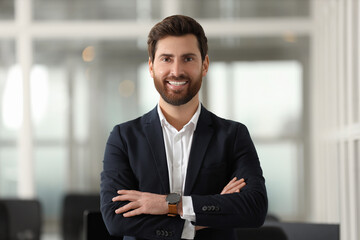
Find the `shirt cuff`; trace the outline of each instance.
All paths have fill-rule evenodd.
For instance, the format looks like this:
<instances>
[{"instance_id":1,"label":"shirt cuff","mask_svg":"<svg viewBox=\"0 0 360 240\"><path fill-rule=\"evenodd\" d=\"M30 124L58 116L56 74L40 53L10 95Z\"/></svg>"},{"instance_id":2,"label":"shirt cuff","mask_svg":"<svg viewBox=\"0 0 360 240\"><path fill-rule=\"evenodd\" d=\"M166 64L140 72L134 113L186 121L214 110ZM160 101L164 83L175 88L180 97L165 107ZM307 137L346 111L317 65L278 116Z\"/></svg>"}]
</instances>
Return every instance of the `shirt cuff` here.
<instances>
[{"instance_id":1,"label":"shirt cuff","mask_svg":"<svg viewBox=\"0 0 360 240\"><path fill-rule=\"evenodd\" d=\"M184 239L194 239L195 235L195 226L190 222L195 222L196 219L191 196L183 196L182 199L183 216L180 217L185 220L186 220L184 226L181 238Z\"/></svg>"},{"instance_id":2,"label":"shirt cuff","mask_svg":"<svg viewBox=\"0 0 360 240\"><path fill-rule=\"evenodd\" d=\"M184 227L182 233L181 239L187 239L191 240L195 238L195 234L196 230L195 231L195 226L191 224L191 222L187 220L185 220Z\"/></svg>"},{"instance_id":3,"label":"shirt cuff","mask_svg":"<svg viewBox=\"0 0 360 240\"><path fill-rule=\"evenodd\" d=\"M181 216L181 218L187 220L191 222L196 222L196 218L194 210L191 196L182 196L182 204L183 216Z\"/></svg>"}]
</instances>

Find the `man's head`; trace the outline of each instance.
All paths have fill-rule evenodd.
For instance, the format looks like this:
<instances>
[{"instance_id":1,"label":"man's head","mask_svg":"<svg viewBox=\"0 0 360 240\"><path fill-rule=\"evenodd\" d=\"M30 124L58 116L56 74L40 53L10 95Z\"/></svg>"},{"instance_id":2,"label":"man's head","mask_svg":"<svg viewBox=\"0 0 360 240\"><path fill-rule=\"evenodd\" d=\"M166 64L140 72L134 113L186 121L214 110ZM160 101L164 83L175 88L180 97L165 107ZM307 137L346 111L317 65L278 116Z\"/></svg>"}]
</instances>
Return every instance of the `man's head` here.
<instances>
[{"instance_id":1,"label":"man's head","mask_svg":"<svg viewBox=\"0 0 360 240\"><path fill-rule=\"evenodd\" d=\"M201 87L202 82L202 78L206 76L209 64L209 59L207 53L207 41L202 28L196 21L189 17L176 15L166 18L161 22L154 26L154 28L150 31L148 44L149 48L149 70L154 82L155 86L161 97L167 103L176 106L184 105L188 103L196 105L198 101L198 93Z\"/></svg>"},{"instance_id":2,"label":"man's head","mask_svg":"<svg viewBox=\"0 0 360 240\"><path fill-rule=\"evenodd\" d=\"M154 26L149 33L147 42L148 46L148 52L150 60L153 62L157 46L157 42L161 39L167 36L181 36L189 34L193 34L197 38L198 44L202 59L203 62L208 51L207 39L205 35L204 31L201 25L191 17L180 15L174 15L165 18Z\"/></svg>"}]
</instances>

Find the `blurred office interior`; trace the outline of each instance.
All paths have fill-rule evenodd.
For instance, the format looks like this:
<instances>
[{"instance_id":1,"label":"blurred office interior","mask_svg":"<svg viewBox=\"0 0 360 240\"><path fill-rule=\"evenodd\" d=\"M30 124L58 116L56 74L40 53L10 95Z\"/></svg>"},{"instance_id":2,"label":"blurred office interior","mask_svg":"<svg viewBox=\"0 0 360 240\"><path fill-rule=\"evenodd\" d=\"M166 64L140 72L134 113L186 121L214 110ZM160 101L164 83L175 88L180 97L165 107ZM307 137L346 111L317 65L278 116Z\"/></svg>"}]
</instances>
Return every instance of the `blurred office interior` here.
<instances>
[{"instance_id":1,"label":"blurred office interior","mask_svg":"<svg viewBox=\"0 0 360 240\"><path fill-rule=\"evenodd\" d=\"M269 212L283 221L334 223L340 224L341 240L355 240L360 234L360 98L360 46L360 4L357 0L103 0L0 0L0 198L35 198L40 200L43 214L43 239L61 239L60 228L62 207L65 195L71 193L98 193L104 148L108 135L114 125L137 117L155 107L159 98L148 71L147 34L152 26L166 16L174 14L184 14L196 18L203 26L209 42L210 69L201 89L201 100L205 107L222 117L242 122L248 127L258 151L266 180L269 199Z\"/></svg>"}]
</instances>

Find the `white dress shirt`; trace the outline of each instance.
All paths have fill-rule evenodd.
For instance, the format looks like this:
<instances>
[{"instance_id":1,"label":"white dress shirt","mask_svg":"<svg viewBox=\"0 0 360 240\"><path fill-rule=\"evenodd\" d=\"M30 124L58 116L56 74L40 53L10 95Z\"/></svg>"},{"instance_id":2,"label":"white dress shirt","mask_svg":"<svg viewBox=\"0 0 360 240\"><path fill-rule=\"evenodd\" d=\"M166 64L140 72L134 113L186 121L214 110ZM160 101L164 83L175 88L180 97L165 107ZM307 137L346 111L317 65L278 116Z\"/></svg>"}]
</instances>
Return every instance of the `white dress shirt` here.
<instances>
[{"instance_id":1,"label":"white dress shirt","mask_svg":"<svg viewBox=\"0 0 360 240\"><path fill-rule=\"evenodd\" d=\"M188 163L194 132L196 128L201 109L200 103L197 110L189 122L179 131L167 122L159 106L157 108L163 132L164 142L166 153L169 176L170 192L181 194L182 198L183 215L182 218L185 222L182 234L182 239L194 239L195 235L195 226L191 224L191 221L195 221L195 216L191 196L183 196Z\"/></svg>"}]
</instances>

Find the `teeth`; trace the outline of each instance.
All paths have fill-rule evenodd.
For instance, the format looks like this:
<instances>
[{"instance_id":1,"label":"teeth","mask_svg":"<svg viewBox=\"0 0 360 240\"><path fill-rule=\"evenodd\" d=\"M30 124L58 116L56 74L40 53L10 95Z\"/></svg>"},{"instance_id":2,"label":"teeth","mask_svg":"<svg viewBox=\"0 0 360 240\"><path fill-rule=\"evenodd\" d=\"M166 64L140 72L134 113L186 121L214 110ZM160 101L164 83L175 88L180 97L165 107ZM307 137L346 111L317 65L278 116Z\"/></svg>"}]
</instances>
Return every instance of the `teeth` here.
<instances>
[{"instance_id":1,"label":"teeth","mask_svg":"<svg viewBox=\"0 0 360 240\"><path fill-rule=\"evenodd\" d=\"M182 82L174 81L169 81L169 84L173 85L178 86L186 84L186 81Z\"/></svg>"}]
</instances>

